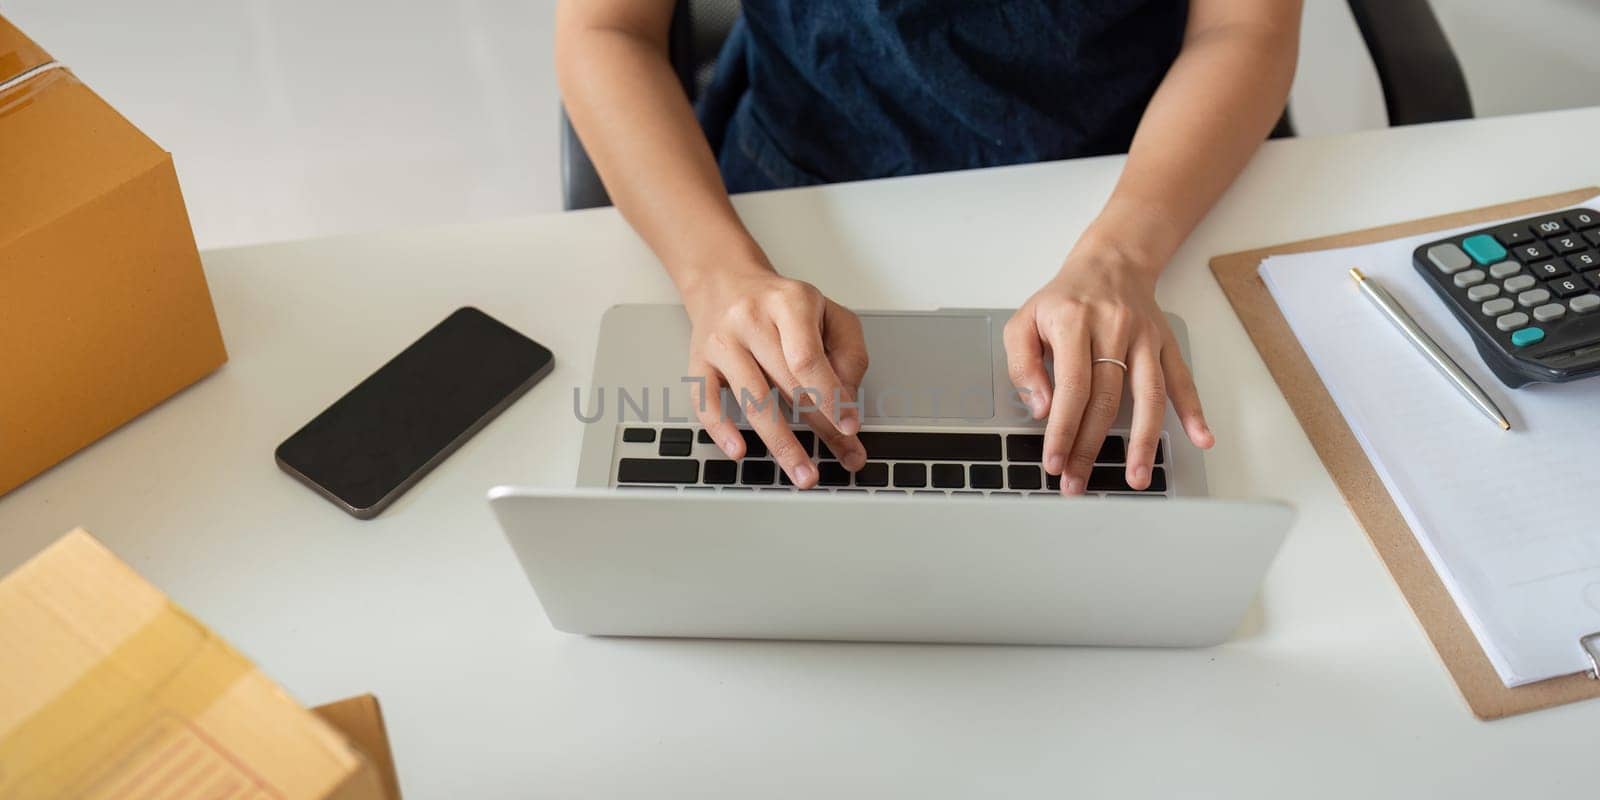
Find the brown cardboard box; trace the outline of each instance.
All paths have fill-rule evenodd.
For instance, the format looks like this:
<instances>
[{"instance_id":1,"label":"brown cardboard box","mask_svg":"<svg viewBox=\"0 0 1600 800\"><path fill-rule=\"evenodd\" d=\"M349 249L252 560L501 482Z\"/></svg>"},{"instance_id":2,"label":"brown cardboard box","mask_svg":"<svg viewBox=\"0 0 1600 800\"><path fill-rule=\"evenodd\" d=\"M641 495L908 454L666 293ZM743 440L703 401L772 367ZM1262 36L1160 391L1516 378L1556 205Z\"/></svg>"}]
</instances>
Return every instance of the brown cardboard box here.
<instances>
[{"instance_id":1,"label":"brown cardboard box","mask_svg":"<svg viewBox=\"0 0 1600 800\"><path fill-rule=\"evenodd\" d=\"M226 354L170 156L65 69L45 69L0 92L0 496L220 367ZM0 85L52 61L47 53L0 16Z\"/></svg>"},{"instance_id":2,"label":"brown cardboard box","mask_svg":"<svg viewBox=\"0 0 1600 800\"><path fill-rule=\"evenodd\" d=\"M322 718L306 710L209 629L183 611L87 533L77 529L0 580L0 744L0 797L37 799L184 798L216 797L288 800L391 800L377 768Z\"/></svg>"},{"instance_id":3,"label":"brown cardboard box","mask_svg":"<svg viewBox=\"0 0 1600 800\"><path fill-rule=\"evenodd\" d=\"M375 696L366 694L312 708L316 714L346 736L355 747L363 753L376 769L387 800L401 800L398 780L380 706Z\"/></svg>"}]
</instances>

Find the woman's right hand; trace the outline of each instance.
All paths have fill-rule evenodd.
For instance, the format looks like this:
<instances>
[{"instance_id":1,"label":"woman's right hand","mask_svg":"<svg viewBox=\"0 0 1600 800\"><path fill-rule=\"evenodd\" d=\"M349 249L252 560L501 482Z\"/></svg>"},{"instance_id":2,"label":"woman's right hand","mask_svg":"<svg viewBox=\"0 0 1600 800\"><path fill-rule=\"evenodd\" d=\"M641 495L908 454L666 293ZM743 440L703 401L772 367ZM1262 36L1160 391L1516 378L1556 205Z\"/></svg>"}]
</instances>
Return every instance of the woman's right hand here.
<instances>
[{"instance_id":1,"label":"woman's right hand","mask_svg":"<svg viewBox=\"0 0 1600 800\"><path fill-rule=\"evenodd\" d=\"M853 407L868 361L861 324L856 315L824 296L813 285L781 276L764 264L721 268L681 292L692 326L688 377L695 380L694 403L701 424L729 459L743 458L746 446L735 419L724 414L721 391L726 388L742 409L743 415L796 486L811 489L818 480L817 467L790 429L784 407L773 402L777 395L801 409L802 418L848 470L855 471L865 463L866 453L856 434L860 428L860 408Z\"/></svg>"}]
</instances>

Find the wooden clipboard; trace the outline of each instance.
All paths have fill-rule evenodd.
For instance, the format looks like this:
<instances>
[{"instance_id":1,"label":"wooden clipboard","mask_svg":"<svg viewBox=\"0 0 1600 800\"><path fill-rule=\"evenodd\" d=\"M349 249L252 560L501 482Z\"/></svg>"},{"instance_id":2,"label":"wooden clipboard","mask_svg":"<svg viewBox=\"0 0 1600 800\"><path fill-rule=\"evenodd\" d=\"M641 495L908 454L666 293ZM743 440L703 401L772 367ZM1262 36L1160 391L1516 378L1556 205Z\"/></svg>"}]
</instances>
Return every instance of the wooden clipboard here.
<instances>
[{"instance_id":1,"label":"wooden clipboard","mask_svg":"<svg viewBox=\"0 0 1600 800\"><path fill-rule=\"evenodd\" d=\"M1600 194L1600 188L1592 187L1490 207L1216 257L1209 262L1213 273L1331 476L1390 572L1474 714L1489 720L1600 696L1600 681L1580 672L1515 688L1505 687L1378 476L1258 274L1259 263L1267 256L1355 246L1447 229L1536 214L1571 206Z\"/></svg>"}]
</instances>

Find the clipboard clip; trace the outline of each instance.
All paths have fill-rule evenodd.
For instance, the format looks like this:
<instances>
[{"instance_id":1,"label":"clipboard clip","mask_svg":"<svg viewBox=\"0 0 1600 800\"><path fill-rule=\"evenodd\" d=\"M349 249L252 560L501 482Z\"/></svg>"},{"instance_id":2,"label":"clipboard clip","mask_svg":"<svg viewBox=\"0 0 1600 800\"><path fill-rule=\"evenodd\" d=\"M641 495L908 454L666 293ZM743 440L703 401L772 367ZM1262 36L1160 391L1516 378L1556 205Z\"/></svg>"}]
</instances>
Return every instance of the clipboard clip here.
<instances>
[{"instance_id":1,"label":"clipboard clip","mask_svg":"<svg viewBox=\"0 0 1600 800\"><path fill-rule=\"evenodd\" d=\"M1590 661L1590 666L1588 673L1591 678L1600 679L1600 631L1581 637L1579 641L1580 647L1587 655Z\"/></svg>"}]
</instances>

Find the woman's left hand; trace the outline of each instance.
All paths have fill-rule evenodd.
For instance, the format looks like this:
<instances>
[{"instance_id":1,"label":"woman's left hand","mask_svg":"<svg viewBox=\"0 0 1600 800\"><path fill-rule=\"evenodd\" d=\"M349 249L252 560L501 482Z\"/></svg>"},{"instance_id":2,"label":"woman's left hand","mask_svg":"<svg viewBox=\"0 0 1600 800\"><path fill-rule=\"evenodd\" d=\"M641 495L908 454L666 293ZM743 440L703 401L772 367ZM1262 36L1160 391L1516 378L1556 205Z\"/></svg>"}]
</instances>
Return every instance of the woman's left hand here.
<instances>
[{"instance_id":1,"label":"woman's left hand","mask_svg":"<svg viewBox=\"0 0 1600 800\"><path fill-rule=\"evenodd\" d=\"M1159 268L1139 264L1113 249L1079 243L1058 274L1018 310L1005 327L1004 336L1010 378L1035 419L1047 419L1042 462L1047 473L1061 476L1062 494L1084 493L1094 461L1119 411L1126 379L1134 404L1126 467L1126 481L1133 489L1147 489L1169 395L1188 437L1198 447L1209 448L1215 440L1206 423L1193 379L1153 292ZM1052 385L1043 359L1053 359L1055 379ZM1127 363L1127 373L1116 363L1094 359L1114 359Z\"/></svg>"}]
</instances>

